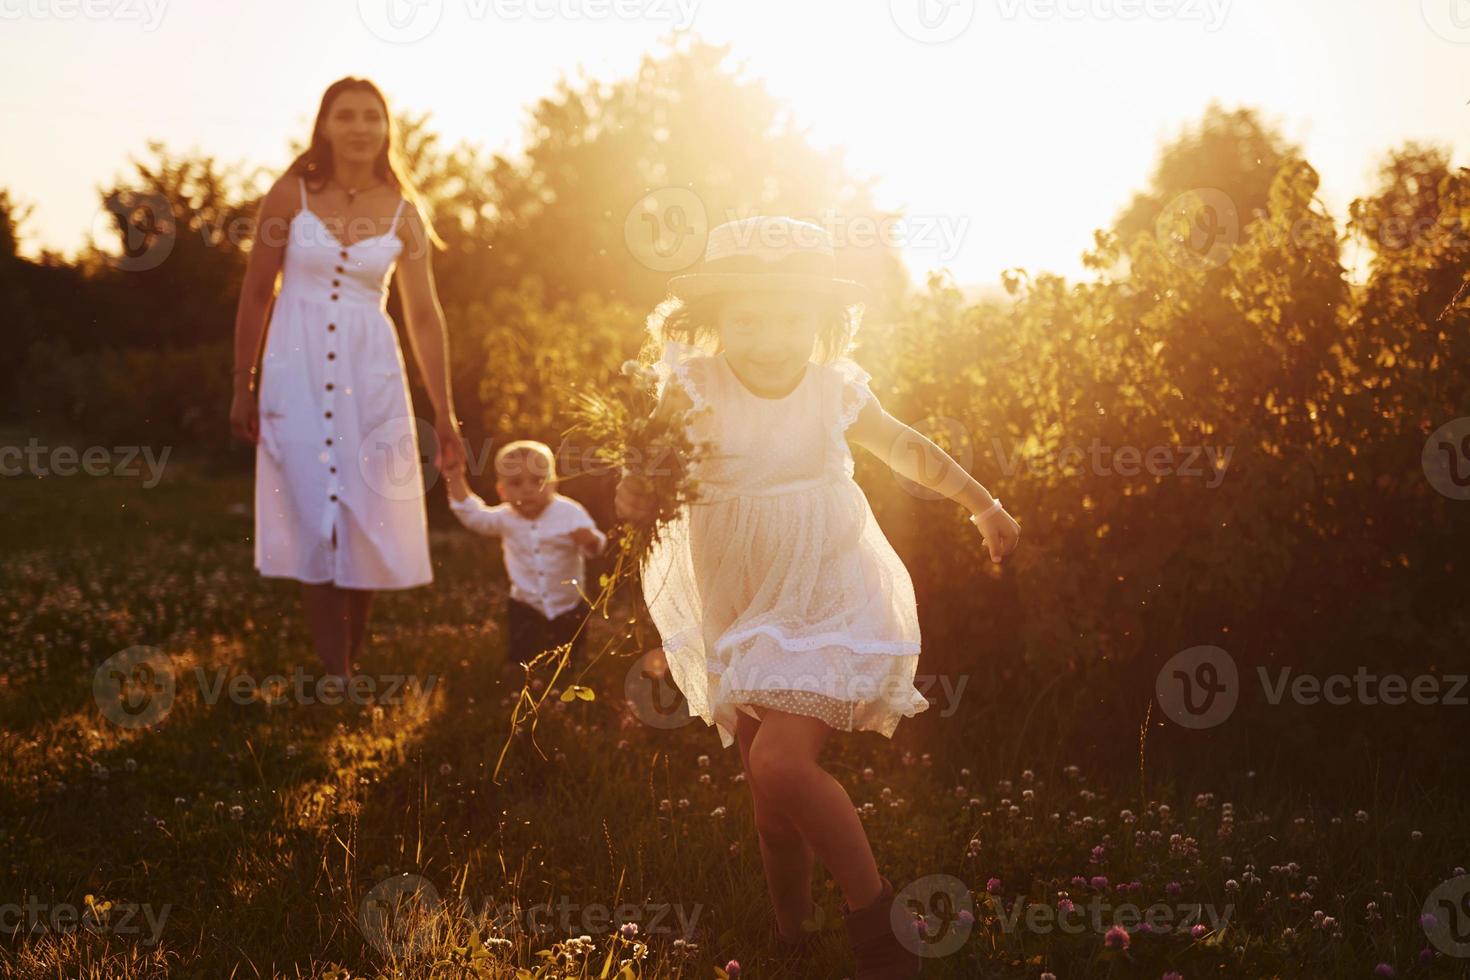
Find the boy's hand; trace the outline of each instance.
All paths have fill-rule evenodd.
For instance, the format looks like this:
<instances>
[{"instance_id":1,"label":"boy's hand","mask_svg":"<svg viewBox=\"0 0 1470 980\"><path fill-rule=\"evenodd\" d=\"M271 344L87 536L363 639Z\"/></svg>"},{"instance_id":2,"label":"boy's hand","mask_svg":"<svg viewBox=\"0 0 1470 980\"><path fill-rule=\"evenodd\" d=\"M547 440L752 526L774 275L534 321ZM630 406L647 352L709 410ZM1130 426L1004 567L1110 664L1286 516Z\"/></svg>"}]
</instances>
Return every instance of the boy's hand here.
<instances>
[{"instance_id":1,"label":"boy's hand","mask_svg":"<svg viewBox=\"0 0 1470 980\"><path fill-rule=\"evenodd\" d=\"M645 523L655 516L657 504L653 491L653 483L645 477L637 476L625 470L615 490L615 509L621 519L635 523Z\"/></svg>"},{"instance_id":2,"label":"boy's hand","mask_svg":"<svg viewBox=\"0 0 1470 980\"><path fill-rule=\"evenodd\" d=\"M568 536L576 547L586 554L595 555L601 551L597 536L590 528L580 527L571 531Z\"/></svg>"},{"instance_id":3,"label":"boy's hand","mask_svg":"<svg viewBox=\"0 0 1470 980\"><path fill-rule=\"evenodd\" d=\"M972 514L971 521L980 531L993 563L999 563L1018 546L1020 527L1010 514L1003 509L997 509L981 519Z\"/></svg>"},{"instance_id":4,"label":"boy's hand","mask_svg":"<svg viewBox=\"0 0 1470 980\"><path fill-rule=\"evenodd\" d=\"M459 465L446 468L443 473L449 496L456 501L464 501L469 495L470 489L467 481L466 468L462 461Z\"/></svg>"}]
</instances>

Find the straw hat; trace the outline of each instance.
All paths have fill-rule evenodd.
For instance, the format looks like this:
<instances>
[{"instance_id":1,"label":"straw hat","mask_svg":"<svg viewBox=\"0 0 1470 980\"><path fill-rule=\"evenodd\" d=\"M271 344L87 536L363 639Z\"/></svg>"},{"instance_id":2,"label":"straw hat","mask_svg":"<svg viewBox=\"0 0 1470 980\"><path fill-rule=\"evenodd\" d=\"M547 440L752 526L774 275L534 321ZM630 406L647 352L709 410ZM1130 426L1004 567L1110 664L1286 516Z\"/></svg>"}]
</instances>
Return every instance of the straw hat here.
<instances>
[{"instance_id":1,"label":"straw hat","mask_svg":"<svg viewBox=\"0 0 1470 980\"><path fill-rule=\"evenodd\" d=\"M846 305L867 301L867 291L861 283L836 277L835 250L825 228L785 216L758 216L724 223L710 230L699 270L674 277L668 283L668 296L686 301L728 291L780 290L833 295Z\"/></svg>"}]
</instances>

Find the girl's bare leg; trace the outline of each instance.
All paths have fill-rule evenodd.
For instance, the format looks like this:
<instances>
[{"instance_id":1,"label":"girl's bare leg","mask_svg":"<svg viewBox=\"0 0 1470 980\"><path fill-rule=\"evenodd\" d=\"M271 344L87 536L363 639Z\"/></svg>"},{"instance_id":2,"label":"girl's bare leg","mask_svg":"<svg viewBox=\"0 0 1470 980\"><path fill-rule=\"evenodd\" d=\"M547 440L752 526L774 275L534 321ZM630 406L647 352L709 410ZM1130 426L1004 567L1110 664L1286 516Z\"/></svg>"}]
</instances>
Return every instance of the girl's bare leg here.
<instances>
[{"instance_id":1,"label":"girl's bare leg","mask_svg":"<svg viewBox=\"0 0 1470 980\"><path fill-rule=\"evenodd\" d=\"M850 909L869 906L882 893L882 884L865 830L846 791L839 782L819 765L819 753L832 728L818 719L766 708L749 751L748 774L760 796L776 803L781 814L796 828L837 882Z\"/></svg>"},{"instance_id":2,"label":"girl's bare leg","mask_svg":"<svg viewBox=\"0 0 1470 980\"><path fill-rule=\"evenodd\" d=\"M369 614L375 594L373 590L348 589L343 591L347 594L349 623L348 650L347 673L353 665L359 662L366 633Z\"/></svg>"},{"instance_id":3,"label":"girl's bare leg","mask_svg":"<svg viewBox=\"0 0 1470 980\"><path fill-rule=\"evenodd\" d=\"M350 625L349 602L345 591L331 584L317 584L303 583L303 606L308 627L325 670L330 674L346 674L349 654Z\"/></svg>"},{"instance_id":4,"label":"girl's bare leg","mask_svg":"<svg viewBox=\"0 0 1470 980\"><path fill-rule=\"evenodd\" d=\"M763 865L778 928L785 938L796 939L802 935L802 921L813 916L812 883L815 855L794 824L782 814L777 806L760 792L753 777L750 762L751 745L762 723L737 709L736 735L747 783L754 799L756 824Z\"/></svg>"}]
</instances>

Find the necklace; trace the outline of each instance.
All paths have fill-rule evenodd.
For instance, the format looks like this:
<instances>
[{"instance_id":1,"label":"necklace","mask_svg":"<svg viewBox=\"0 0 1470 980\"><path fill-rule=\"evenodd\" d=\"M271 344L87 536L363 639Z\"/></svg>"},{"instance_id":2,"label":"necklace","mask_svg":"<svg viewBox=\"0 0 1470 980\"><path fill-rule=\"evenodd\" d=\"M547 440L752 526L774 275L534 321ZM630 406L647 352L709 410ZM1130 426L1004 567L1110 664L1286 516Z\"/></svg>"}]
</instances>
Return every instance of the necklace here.
<instances>
[{"instance_id":1,"label":"necklace","mask_svg":"<svg viewBox=\"0 0 1470 980\"><path fill-rule=\"evenodd\" d=\"M376 180L372 183L361 188L355 188L347 185L338 180L334 176L333 181L343 188L347 195L349 205L353 204L358 193L363 190L367 190L382 184L382 180Z\"/></svg>"}]
</instances>

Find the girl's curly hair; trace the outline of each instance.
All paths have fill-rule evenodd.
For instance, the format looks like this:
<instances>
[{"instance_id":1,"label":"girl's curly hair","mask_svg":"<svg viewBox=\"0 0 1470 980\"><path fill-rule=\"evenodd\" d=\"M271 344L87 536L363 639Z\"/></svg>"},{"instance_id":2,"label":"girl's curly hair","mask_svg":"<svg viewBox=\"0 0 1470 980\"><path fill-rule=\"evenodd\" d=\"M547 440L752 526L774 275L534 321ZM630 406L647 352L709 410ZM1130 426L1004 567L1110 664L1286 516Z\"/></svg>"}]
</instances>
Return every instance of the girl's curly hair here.
<instances>
[{"instance_id":1,"label":"girl's curly hair","mask_svg":"<svg viewBox=\"0 0 1470 980\"><path fill-rule=\"evenodd\" d=\"M676 341L713 352L719 352L718 314L721 305L731 294L717 293L688 302L672 297L660 302L649 315L646 322L649 338L646 348L660 349L667 341ZM827 364L851 353L856 347L855 339L864 310L864 304L845 305L834 297L817 336L817 355L819 363Z\"/></svg>"}]
</instances>

